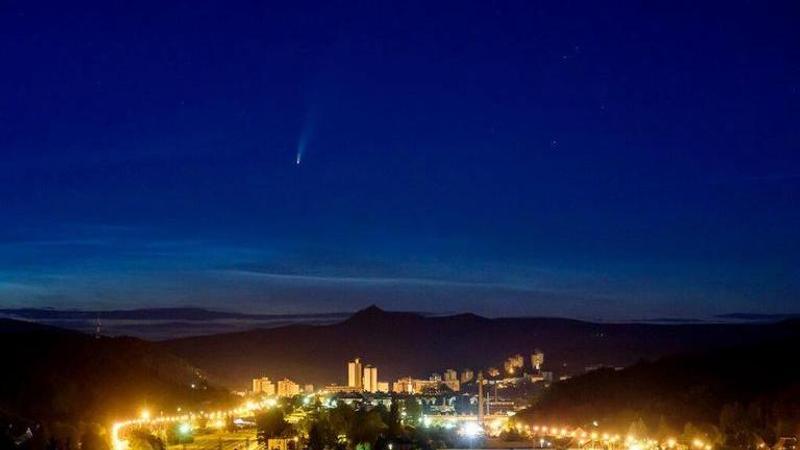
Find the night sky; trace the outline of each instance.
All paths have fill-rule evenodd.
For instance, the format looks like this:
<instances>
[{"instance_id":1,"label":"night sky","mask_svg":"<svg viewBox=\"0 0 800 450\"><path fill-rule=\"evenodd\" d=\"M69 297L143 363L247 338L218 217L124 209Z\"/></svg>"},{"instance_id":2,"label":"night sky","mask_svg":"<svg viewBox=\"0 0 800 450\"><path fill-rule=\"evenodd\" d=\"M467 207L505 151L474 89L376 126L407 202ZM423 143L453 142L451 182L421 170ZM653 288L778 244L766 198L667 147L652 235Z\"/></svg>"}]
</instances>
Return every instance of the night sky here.
<instances>
[{"instance_id":1,"label":"night sky","mask_svg":"<svg viewBox=\"0 0 800 450\"><path fill-rule=\"evenodd\" d=\"M552 315L605 320L666 317L702 317L731 312L783 313L800 311L800 8L799 2L398 1L245 2L167 1L41 2L0 1L0 305L69 308L126 308L191 305L218 309L268 313L350 311L375 303L385 308L437 312L471 311L487 315Z\"/></svg>"}]
</instances>

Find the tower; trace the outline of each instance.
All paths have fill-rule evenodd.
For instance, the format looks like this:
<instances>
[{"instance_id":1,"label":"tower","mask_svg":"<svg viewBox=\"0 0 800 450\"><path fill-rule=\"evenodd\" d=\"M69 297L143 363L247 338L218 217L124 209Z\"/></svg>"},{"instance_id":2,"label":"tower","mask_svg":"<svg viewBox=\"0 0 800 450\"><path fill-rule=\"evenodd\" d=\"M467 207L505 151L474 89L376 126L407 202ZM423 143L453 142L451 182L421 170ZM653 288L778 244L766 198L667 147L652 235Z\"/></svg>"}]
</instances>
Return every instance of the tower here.
<instances>
[{"instance_id":1,"label":"tower","mask_svg":"<svg viewBox=\"0 0 800 450\"><path fill-rule=\"evenodd\" d=\"M484 406L483 387L484 381L483 377L482 372L479 372L477 377L478 389L478 422L482 427L484 423Z\"/></svg>"},{"instance_id":2,"label":"tower","mask_svg":"<svg viewBox=\"0 0 800 450\"><path fill-rule=\"evenodd\" d=\"M378 372L377 368L371 365L367 365L363 371L363 389L368 392L377 392L377 372Z\"/></svg>"},{"instance_id":3,"label":"tower","mask_svg":"<svg viewBox=\"0 0 800 450\"><path fill-rule=\"evenodd\" d=\"M359 358L356 358L348 363L348 387L359 389L363 389L363 374L362 365Z\"/></svg>"}]
</instances>

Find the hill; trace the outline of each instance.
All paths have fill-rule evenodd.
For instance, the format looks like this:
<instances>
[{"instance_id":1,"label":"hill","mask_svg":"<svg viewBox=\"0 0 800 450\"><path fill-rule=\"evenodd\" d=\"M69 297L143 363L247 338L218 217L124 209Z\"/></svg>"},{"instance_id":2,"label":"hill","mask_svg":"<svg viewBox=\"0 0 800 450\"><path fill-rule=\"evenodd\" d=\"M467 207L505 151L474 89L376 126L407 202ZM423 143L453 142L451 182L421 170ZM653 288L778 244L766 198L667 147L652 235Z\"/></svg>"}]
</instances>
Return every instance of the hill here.
<instances>
[{"instance_id":1,"label":"hill","mask_svg":"<svg viewBox=\"0 0 800 450\"><path fill-rule=\"evenodd\" d=\"M669 325L647 324L602 324L555 318L512 318L490 319L470 314L449 316L427 317L412 313L387 312L373 306L357 313L343 322L324 326L297 325L261 330L162 341L164 347L212 373L231 386L242 388L255 376L265 374L275 379L287 376L300 382L331 383L345 381L345 362L357 355L378 367L380 380L391 380L404 375L424 375L447 368L482 367L499 364L503 358L516 353L529 355L534 348L542 348L546 354L546 367L557 372L582 373L585 366L600 364L625 367L643 359L651 359L694 349L713 348L785 336L796 332L797 327L783 324L693 324Z\"/></svg>"},{"instance_id":2,"label":"hill","mask_svg":"<svg viewBox=\"0 0 800 450\"><path fill-rule=\"evenodd\" d=\"M598 370L554 385L541 396L530 409L518 415L519 420L537 423L563 423L588 427L595 421L602 423L603 428L625 434L632 423L639 423L662 439L667 435L680 435L686 428L703 429L718 443L733 447L746 446L744 441L756 436L772 444L778 436L794 435L800 427L800 366L791 361L800 343L800 334L791 337L713 351L698 352L662 358L654 362L642 362L620 371Z\"/></svg>"},{"instance_id":3,"label":"hill","mask_svg":"<svg viewBox=\"0 0 800 450\"><path fill-rule=\"evenodd\" d=\"M328 324L342 321L350 315L343 313L281 314L258 314L220 311L188 307L176 308L155 308L120 310L93 310L34 308L12 308L0 309L0 318L5 318L29 321L92 334L100 323L103 335L114 336L133 336L148 340L158 340L274 327L300 323L315 324Z\"/></svg>"},{"instance_id":4,"label":"hill","mask_svg":"<svg viewBox=\"0 0 800 450\"><path fill-rule=\"evenodd\" d=\"M4 369L0 374L0 415L11 421L79 423L92 422L107 424L114 419L132 417L144 406L156 411L176 405L192 405L211 400L226 402L230 395L225 391L208 387L204 374L197 368L152 343L132 338L100 338L48 326L7 319L0 319L0 348Z\"/></svg>"},{"instance_id":5,"label":"hill","mask_svg":"<svg viewBox=\"0 0 800 450\"><path fill-rule=\"evenodd\" d=\"M263 320L320 318L320 319L341 317L343 313L293 314L253 314L236 312L211 310L191 307L177 307L173 308L148 308L121 310L64 310L37 308L12 308L0 309L0 314L14 318L20 318L34 320L115 320L162 320L203 321L226 319L256 319Z\"/></svg>"}]
</instances>

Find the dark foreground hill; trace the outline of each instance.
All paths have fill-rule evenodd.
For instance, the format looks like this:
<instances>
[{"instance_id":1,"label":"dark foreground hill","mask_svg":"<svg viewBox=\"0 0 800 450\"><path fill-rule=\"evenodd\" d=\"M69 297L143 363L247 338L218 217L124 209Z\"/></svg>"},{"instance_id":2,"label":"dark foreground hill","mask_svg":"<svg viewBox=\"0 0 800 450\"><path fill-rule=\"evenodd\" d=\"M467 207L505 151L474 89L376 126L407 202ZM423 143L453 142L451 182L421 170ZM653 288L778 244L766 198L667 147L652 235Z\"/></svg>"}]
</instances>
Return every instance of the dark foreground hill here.
<instances>
[{"instance_id":1,"label":"dark foreground hill","mask_svg":"<svg viewBox=\"0 0 800 450\"><path fill-rule=\"evenodd\" d=\"M710 352L695 352L685 355L666 357L654 362L642 362L624 370L599 370L554 385L541 396L529 410L518 415L519 420L537 423L564 423L588 427L595 421L601 422L605 429L625 434L631 426L648 429L650 435L663 439L669 435L678 436L688 429L702 430L711 440L728 447L755 448L762 440L771 445L779 436L792 436L800 432L800 365L795 360L800 337L785 338Z\"/></svg>"},{"instance_id":2,"label":"dark foreground hill","mask_svg":"<svg viewBox=\"0 0 800 450\"><path fill-rule=\"evenodd\" d=\"M106 425L115 419L131 417L145 406L155 412L168 406L197 404L210 399L225 401L229 393L208 388L203 374L193 366L152 343L132 338L96 338L81 333L20 321L0 319L0 354L3 360L3 369L0 373L0 420L45 423L58 421L67 423L96 422Z\"/></svg>"},{"instance_id":3,"label":"dark foreground hill","mask_svg":"<svg viewBox=\"0 0 800 450\"><path fill-rule=\"evenodd\" d=\"M371 306L338 324L319 326L296 326L164 341L164 347L216 375L233 387L243 388L253 376L264 374L274 379L286 376L300 382L327 383L343 383L346 379L346 362L357 355L379 368L379 379L389 381L404 375L424 375L447 368L485 367L499 364L503 358L516 353L528 355L537 347L545 351L546 367L557 372L581 373L585 366L600 364L625 367L638 361L691 350L747 343L791 335L797 332L797 326L784 324L702 324L680 325L628 324L600 324L563 319L535 318L488 319L470 314L442 317L426 317L410 313L386 312Z\"/></svg>"}]
</instances>

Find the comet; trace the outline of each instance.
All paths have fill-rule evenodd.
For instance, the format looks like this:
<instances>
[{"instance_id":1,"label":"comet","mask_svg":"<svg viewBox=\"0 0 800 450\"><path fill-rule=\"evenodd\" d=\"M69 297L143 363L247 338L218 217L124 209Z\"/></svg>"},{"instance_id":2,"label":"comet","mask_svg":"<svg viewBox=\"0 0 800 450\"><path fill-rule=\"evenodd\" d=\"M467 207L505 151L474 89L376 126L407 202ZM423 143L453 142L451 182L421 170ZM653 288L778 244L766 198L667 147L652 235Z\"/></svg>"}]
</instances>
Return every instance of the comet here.
<instances>
[{"instance_id":1,"label":"comet","mask_svg":"<svg viewBox=\"0 0 800 450\"><path fill-rule=\"evenodd\" d=\"M296 165L300 165L305 152L308 145L313 134L314 129L313 125L313 121L308 119L298 141L296 157Z\"/></svg>"}]
</instances>

